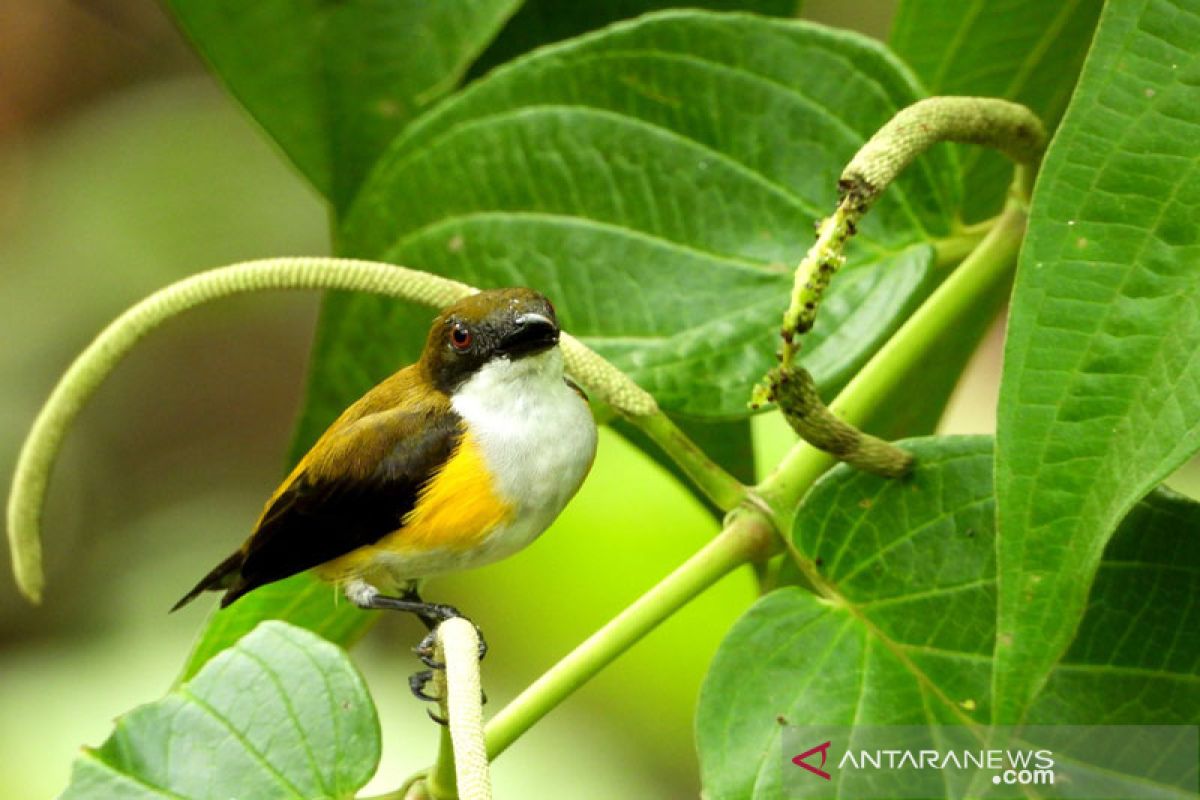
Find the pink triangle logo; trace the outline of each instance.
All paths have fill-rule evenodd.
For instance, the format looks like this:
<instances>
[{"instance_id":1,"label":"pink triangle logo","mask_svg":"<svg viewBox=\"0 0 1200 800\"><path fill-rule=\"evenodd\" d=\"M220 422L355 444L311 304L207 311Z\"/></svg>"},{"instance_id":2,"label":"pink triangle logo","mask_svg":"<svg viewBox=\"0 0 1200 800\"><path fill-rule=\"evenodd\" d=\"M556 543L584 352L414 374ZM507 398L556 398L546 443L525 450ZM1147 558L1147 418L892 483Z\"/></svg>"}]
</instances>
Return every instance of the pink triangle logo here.
<instances>
[{"instance_id":1,"label":"pink triangle logo","mask_svg":"<svg viewBox=\"0 0 1200 800\"><path fill-rule=\"evenodd\" d=\"M827 741L796 756L792 760L793 763L826 780L831 780L831 775L827 772L806 762L805 759L810 757L819 752L820 754L820 767L824 767L827 760L827 752L831 745L831 741Z\"/></svg>"}]
</instances>

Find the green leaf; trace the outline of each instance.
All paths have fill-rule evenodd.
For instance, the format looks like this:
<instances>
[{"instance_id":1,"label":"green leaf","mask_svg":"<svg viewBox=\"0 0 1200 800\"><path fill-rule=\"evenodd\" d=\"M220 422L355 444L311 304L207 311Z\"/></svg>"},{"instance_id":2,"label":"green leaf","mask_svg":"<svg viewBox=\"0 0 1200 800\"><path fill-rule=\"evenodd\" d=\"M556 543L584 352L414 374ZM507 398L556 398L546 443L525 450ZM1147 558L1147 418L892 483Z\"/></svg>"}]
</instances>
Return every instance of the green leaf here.
<instances>
[{"instance_id":1,"label":"green leaf","mask_svg":"<svg viewBox=\"0 0 1200 800\"><path fill-rule=\"evenodd\" d=\"M719 650L704 684L697 713L697 737L706 796L718 799L781 797L780 724L913 725L987 723L997 598L991 440L985 437L944 437L905 442L918 458L911 478L890 481L838 466L814 486L797 515L792 539L821 591L820 597L791 586L764 597L734 626ZM1130 514L1109 548L1079 636L1031 710L1029 721L1059 724L1193 723L1200 713L1200 607L1192 601L1200 590L1200 506L1173 493L1157 492ZM781 577L797 578L794 566Z\"/></svg>"},{"instance_id":2,"label":"green leaf","mask_svg":"<svg viewBox=\"0 0 1200 800\"><path fill-rule=\"evenodd\" d=\"M450 3L421 0L354 0L332 3L315 0L166 0L169 8L209 65L314 186L339 208L346 206L374 160L407 122L454 88L471 63L520 4L519 0L460 0Z\"/></svg>"},{"instance_id":3,"label":"green leaf","mask_svg":"<svg viewBox=\"0 0 1200 800\"><path fill-rule=\"evenodd\" d=\"M668 0L579 0L565 6L560 0L526 0L485 52L472 65L469 76L476 77L539 46L577 36L621 20L635 17L652 11L682 6L720 11L746 10L768 15L791 16L798 14L801 3L796 0L700 0L696 2L679 3ZM726 422L703 422L676 418L676 422L709 457L743 481L754 482L754 453L748 423L739 420ZM679 480L703 504L718 517L724 516L683 474L671 459L632 426L616 419L611 427Z\"/></svg>"},{"instance_id":4,"label":"green leaf","mask_svg":"<svg viewBox=\"0 0 1200 800\"><path fill-rule=\"evenodd\" d=\"M1149 721L1164 724L1195 725L1200 718L1200 610L1195 601L1200 592L1200 505L1168 490L1157 490L1136 505L1122 523L1106 549L1091 592L1088 609L1065 656L1056 666L1025 720L1031 724L1137 724Z\"/></svg>"},{"instance_id":5,"label":"green leaf","mask_svg":"<svg viewBox=\"0 0 1200 800\"><path fill-rule=\"evenodd\" d=\"M175 798L223 800L227 798L349 798L372 777L380 759L380 729L376 711L362 679L343 651L309 632L277 622L266 622L208 663L200 673L159 701L137 708L117 721L114 733L97 749L86 748L74 765L64 800L127 798Z\"/></svg>"},{"instance_id":6,"label":"green leaf","mask_svg":"<svg viewBox=\"0 0 1200 800\"><path fill-rule=\"evenodd\" d=\"M994 696L997 721L1018 719L1074 636L1105 543L1114 527L1138 500L1200 448L1200 228L1195 210L1200 206L1200 4L1192 0L1109 3L1074 99L1048 155L1037 187L1013 295L998 416L997 481L1002 587Z\"/></svg>"},{"instance_id":7,"label":"green leaf","mask_svg":"<svg viewBox=\"0 0 1200 800\"><path fill-rule=\"evenodd\" d=\"M411 127L386 154L346 218L340 240L346 254L406 263L485 286L523 284L545 290L559 306L564 323L656 395L666 410L706 418L745 417L749 388L773 361L778 319L796 262L811 242L811 221L833 203L837 177L845 160L886 118L918 97L914 83L896 61L871 41L807 24L745 16L681 12L654 15L534 53L474 84ZM927 236L947 233L958 193L955 164L939 151L913 169L867 221L845 272L837 278L817 329L806 343L805 363L827 390L842 385L938 281ZM377 377L387 373L399 342L392 332L399 317L374 300L343 296L326 309L341 338L321 345L333 363L352 358ZM316 362L317 381L325 369L341 369Z\"/></svg>"},{"instance_id":8,"label":"green leaf","mask_svg":"<svg viewBox=\"0 0 1200 800\"><path fill-rule=\"evenodd\" d=\"M479 76L499 65L542 45L567 39L618 21L653 11L681 5L718 11L746 10L768 15L793 16L798 14L801 3L796 0L708 0L703 2L677 3L666 0L589 0L565 6L556 0L526 0L489 47L470 68L470 76ZM676 422L707 455L741 480L752 483L755 478L754 452L748 423L744 421L705 422L676 418ZM628 423L615 419L613 428L676 477L701 502L719 517L724 513L711 504L662 451Z\"/></svg>"},{"instance_id":9,"label":"green leaf","mask_svg":"<svg viewBox=\"0 0 1200 800\"><path fill-rule=\"evenodd\" d=\"M900 0L890 39L891 48L911 66L932 94L1002 97L1019 102L1034 110L1052 131L1066 107L1090 42L1104 0L972 0L950 3L939 0ZM993 151L974 146L959 148L966 190L963 214L968 221L980 220L999 211L1012 174L1012 163Z\"/></svg>"},{"instance_id":10,"label":"green leaf","mask_svg":"<svg viewBox=\"0 0 1200 800\"><path fill-rule=\"evenodd\" d=\"M775 16L798 16L802 3L797 0L694 0L690 2L675 2L671 0L577 0L566 5L559 0L526 0L487 49L471 67L470 76L476 77L539 46L568 39L625 19L636 17L649 12L676 7L684 7L717 11L746 11Z\"/></svg>"},{"instance_id":11,"label":"green leaf","mask_svg":"<svg viewBox=\"0 0 1200 800\"><path fill-rule=\"evenodd\" d=\"M226 609L216 608L208 619L187 660L178 681L187 681L197 674L210 659L231 646L265 620L283 620L293 626L309 630L342 647L348 647L355 643L376 620L376 615L358 608L344 601L339 603L337 590L306 573L302 573L257 589Z\"/></svg>"}]
</instances>

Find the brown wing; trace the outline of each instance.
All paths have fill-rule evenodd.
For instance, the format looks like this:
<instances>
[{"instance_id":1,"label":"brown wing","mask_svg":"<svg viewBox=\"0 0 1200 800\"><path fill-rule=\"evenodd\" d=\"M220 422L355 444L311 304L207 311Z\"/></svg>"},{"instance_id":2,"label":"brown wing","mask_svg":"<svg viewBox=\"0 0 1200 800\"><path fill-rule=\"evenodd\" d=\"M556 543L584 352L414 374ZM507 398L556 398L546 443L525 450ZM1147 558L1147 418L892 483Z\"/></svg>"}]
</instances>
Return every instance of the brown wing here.
<instances>
[{"instance_id":1,"label":"brown wing","mask_svg":"<svg viewBox=\"0 0 1200 800\"><path fill-rule=\"evenodd\" d=\"M182 606L206 589L228 589L221 601L222 608L257 587L294 575L374 542L398 528L414 506L419 492L451 454L461 435L461 422L442 395L423 398L423 402L413 402L413 376L401 373L375 389L343 414L301 461L268 502L254 532L241 549L206 576L175 608Z\"/></svg>"},{"instance_id":2,"label":"brown wing","mask_svg":"<svg viewBox=\"0 0 1200 800\"><path fill-rule=\"evenodd\" d=\"M353 461L375 464L365 476L309 469L295 475L268 507L246 547L240 575L222 601L223 607L250 590L311 568L369 544L400 528L403 520L415 505L419 492L451 454L460 436L460 422L454 414L432 416L407 414L364 432L352 432L329 443L335 449L331 463Z\"/></svg>"}]
</instances>

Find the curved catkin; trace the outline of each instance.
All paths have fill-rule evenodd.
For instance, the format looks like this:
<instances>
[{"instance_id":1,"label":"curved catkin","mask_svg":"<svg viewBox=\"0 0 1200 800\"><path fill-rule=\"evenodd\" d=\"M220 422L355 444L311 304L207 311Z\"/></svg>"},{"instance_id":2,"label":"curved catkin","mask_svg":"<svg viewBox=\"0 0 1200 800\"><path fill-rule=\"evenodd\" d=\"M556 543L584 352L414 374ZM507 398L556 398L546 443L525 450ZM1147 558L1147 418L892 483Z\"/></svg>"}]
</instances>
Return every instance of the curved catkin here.
<instances>
[{"instance_id":1,"label":"curved catkin","mask_svg":"<svg viewBox=\"0 0 1200 800\"><path fill-rule=\"evenodd\" d=\"M839 189L859 214L864 213L905 168L917 157L934 144L945 142L983 145L999 151L1018 165L1031 168L1037 164L1045 147L1046 133L1044 126L1031 110L1020 104L996 98L943 96L925 99L902 109L858 151L843 171L839 183Z\"/></svg>"},{"instance_id":2,"label":"curved catkin","mask_svg":"<svg viewBox=\"0 0 1200 800\"><path fill-rule=\"evenodd\" d=\"M340 290L373 293L441 308L477 291L469 285L429 273L385 263L324 257L273 258L235 264L192 275L143 299L107 326L70 365L41 409L20 451L7 508L7 527L15 577L23 594L33 602L40 602L44 584L40 538L41 513L50 476L67 431L88 400L125 355L146 335L178 314L208 302L230 296L268 290ZM572 337L564 336L564 355L568 370L596 397L629 417L647 416L658 411L653 398L613 366Z\"/></svg>"},{"instance_id":3,"label":"curved catkin","mask_svg":"<svg viewBox=\"0 0 1200 800\"><path fill-rule=\"evenodd\" d=\"M933 144L948 142L983 145L996 149L1014 161L1018 168L1018 183L1028 189L1046 143L1046 130L1035 114L1023 105L994 98L970 97L932 97L903 108L859 149L842 173L838 182L839 202L832 215L820 223L816 241L796 268L790 303L784 315L780 333L783 340L783 365L790 366L799 347L799 338L813 328L823 294L844 260L842 253L861 219L902 171Z\"/></svg>"},{"instance_id":4,"label":"curved catkin","mask_svg":"<svg viewBox=\"0 0 1200 800\"><path fill-rule=\"evenodd\" d=\"M437 630L438 650L434 656L447 665L444 675L446 690L442 704L442 711L449 727L452 745L456 787L460 800L488 800L492 797L491 782L483 722L482 701L483 696L478 652L479 640L474 624L462 618L452 618L442 623Z\"/></svg>"},{"instance_id":5,"label":"curved catkin","mask_svg":"<svg viewBox=\"0 0 1200 800\"><path fill-rule=\"evenodd\" d=\"M810 444L859 469L884 477L895 478L904 476L912 469L913 457L901 448L857 429L839 418L821 401L813 377L802 367L795 366L787 368L775 368L768 375L770 390L769 399L777 403L786 420L801 438Z\"/></svg>"}]
</instances>

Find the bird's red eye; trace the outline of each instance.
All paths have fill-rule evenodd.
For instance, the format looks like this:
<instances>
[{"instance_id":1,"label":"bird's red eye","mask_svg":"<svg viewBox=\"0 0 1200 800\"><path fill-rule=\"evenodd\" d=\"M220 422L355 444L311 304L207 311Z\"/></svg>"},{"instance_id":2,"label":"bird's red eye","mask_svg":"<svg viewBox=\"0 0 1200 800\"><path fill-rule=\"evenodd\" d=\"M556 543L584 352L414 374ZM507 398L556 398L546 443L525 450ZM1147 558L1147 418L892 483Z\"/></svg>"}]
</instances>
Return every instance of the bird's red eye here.
<instances>
[{"instance_id":1,"label":"bird's red eye","mask_svg":"<svg viewBox=\"0 0 1200 800\"><path fill-rule=\"evenodd\" d=\"M471 333L468 328L460 323L458 323L451 329L450 336L450 340L453 347L459 351L465 351L470 347L473 338Z\"/></svg>"}]
</instances>

